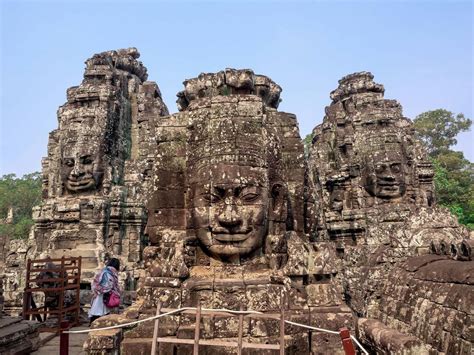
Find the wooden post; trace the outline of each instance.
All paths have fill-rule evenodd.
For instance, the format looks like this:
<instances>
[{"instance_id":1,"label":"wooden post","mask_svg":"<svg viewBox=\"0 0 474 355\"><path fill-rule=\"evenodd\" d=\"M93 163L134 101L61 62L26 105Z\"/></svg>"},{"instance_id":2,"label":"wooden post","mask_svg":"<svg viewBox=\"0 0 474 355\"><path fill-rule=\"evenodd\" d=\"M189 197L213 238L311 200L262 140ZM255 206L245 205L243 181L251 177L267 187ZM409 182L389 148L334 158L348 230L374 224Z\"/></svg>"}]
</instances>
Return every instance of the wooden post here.
<instances>
[{"instance_id":1,"label":"wooden post","mask_svg":"<svg viewBox=\"0 0 474 355\"><path fill-rule=\"evenodd\" d=\"M30 318L28 311L30 310L31 306L29 294L26 290L28 287L27 285L23 294L23 306L22 304L23 309L22 312L24 321L25 320L29 320Z\"/></svg>"},{"instance_id":2,"label":"wooden post","mask_svg":"<svg viewBox=\"0 0 474 355\"><path fill-rule=\"evenodd\" d=\"M27 262L26 277L26 281L25 290L23 294L23 319L27 320L31 319L28 313L30 311L31 307L31 300L30 293L26 290L30 288L29 280L30 280L31 259L28 259Z\"/></svg>"},{"instance_id":3,"label":"wooden post","mask_svg":"<svg viewBox=\"0 0 474 355\"><path fill-rule=\"evenodd\" d=\"M284 313L285 307L285 297L283 292L282 291L281 298L281 307L280 326L280 355L284 355L285 353L285 317Z\"/></svg>"},{"instance_id":4,"label":"wooden post","mask_svg":"<svg viewBox=\"0 0 474 355\"><path fill-rule=\"evenodd\" d=\"M195 333L194 344L193 351L193 355L198 355L199 351L200 328L201 309L201 305L199 301L198 303L196 313Z\"/></svg>"},{"instance_id":5,"label":"wooden post","mask_svg":"<svg viewBox=\"0 0 474 355\"><path fill-rule=\"evenodd\" d=\"M311 355L312 351L312 331L310 330L308 330L308 346L309 352Z\"/></svg>"},{"instance_id":6,"label":"wooden post","mask_svg":"<svg viewBox=\"0 0 474 355\"><path fill-rule=\"evenodd\" d=\"M154 324L153 340L152 344L151 355L155 355L157 354L156 349L157 351L157 339L159 332L159 318L156 318ZM157 317L159 314L160 316L161 308L161 303L162 302L158 301L156 312Z\"/></svg>"},{"instance_id":7,"label":"wooden post","mask_svg":"<svg viewBox=\"0 0 474 355\"><path fill-rule=\"evenodd\" d=\"M63 320L64 306L64 299L65 287L64 283L65 261L64 254L61 259L61 265L59 274L60 286L55 285L55 287L60 287L59 295L58 308L58 323L61 324Z\"/></svg>"},{"instance_id":8,"label":"wooden post","mask_svg":"<svg viewBox=\"0 0 474 355\"><path fill-rule=\"evenodd\" d=\"M238 333L238 355L242 355L242 346L243 328L243 317L244 317L242 313L239 314ZM240 305L240 311L243 311L243 307L244 306Z\"/></svg>"},{"instance_id":9,"label":"wooden post","mask_svg":"<svg viewBox=\"0 0 474 355\"><path fill-rule=\"evenodd\" d=\"M68 355L69 345L69 334L63 332L66 331L69 329L69 322L67 321L62 321L60 324L60 355Z\"/></svg>"},{"instance_id":10,"label":"wooden post","mask_svg":"<svg viewBox=\"0 0 474 355\"><path fill-rule=\"evenodd\" d=\"M80 280L81 274L80 276L82 264L82 256L79 256L79 258L77 262L77 279L73 280L77 283L75 298L76 296L75 303L76 310L75 313L75 324L79 325L80 323Z\"/></svg>"},{"instance_id":11,"label":"wooden post","mask_svg":"<svg viewBox=\"0 0 474 355\"><path fill-rule=\"evenodd\" d=\"M344 350L346 355L354 355L356 354L354 346L352 342L348 328L345 327L340 329L340 335L343 347Z\"/></svg>"}]
</instances>

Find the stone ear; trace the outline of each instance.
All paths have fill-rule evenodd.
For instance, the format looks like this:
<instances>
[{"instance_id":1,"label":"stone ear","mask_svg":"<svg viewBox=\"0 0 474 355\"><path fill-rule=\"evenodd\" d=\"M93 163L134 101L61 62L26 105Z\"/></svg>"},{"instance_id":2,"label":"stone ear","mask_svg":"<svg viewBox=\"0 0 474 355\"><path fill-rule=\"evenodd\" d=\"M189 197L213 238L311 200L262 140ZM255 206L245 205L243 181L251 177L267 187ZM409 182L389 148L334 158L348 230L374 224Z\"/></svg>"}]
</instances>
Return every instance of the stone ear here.
<instances>
[{"instance_id":1,"label":"stone ear","mask_svg":"<svg viewBox=\"0 0 474 355\"><path fill-rule=\"evenodd\" d=\"M280 215L284 212L283 210L285 205L287 192L285 186L281 183L276 183L272 185L271 189L272 205L273 212L276 216Z\"/></svg>"}]
</instances>

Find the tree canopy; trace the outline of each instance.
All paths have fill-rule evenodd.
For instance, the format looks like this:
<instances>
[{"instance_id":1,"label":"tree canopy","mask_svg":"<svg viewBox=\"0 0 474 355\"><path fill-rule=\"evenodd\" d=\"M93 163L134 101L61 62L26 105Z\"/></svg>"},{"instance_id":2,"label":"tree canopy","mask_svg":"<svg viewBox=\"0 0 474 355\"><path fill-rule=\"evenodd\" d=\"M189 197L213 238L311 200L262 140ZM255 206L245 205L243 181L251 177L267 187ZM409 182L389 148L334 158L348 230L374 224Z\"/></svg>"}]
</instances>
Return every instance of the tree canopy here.
<instances>
[{"instance_id":1,"label":"tree canopy","mask_svg":"<svg viewBox=\"0 0 474 355\"><path fill-rule=\"evenodd\" d=\"M444 109L436 109L438 110L429 111L422 113L415 118L414 124L417 137L424 143L429 152L430 156L434 157L443 152L448 150L457 143L456 136L461 132L468 131L471 126L472 121L461 113L457 114L456 116L451 112Z\"/></svg>"},{"instance_id":2,"label":"tree canopy","mask_svg":"<svg viewBox=\"0 0 474 355\"><path fill-rule=\"evenodd\" d=\"M465 224L469 229L474 229L474 164L465 158L462 152L451 150L450 148L457 143L456 136L461 132L469 130L472 124L471 120L465 117L462 113L455 115L451 112L443 109L436 109L438 110L429 111L422 113L415 118L414 123L416 135L424 143L433 162L435 170L435 175L434 179L436 195L438 204L447 207L457 216L460 223Z\"/></svg>"},{"instance_id":3,"label":"tree canopy","mask_svg":"<svg viewBox=\"0 0 474 355\"><path fill-rule=\"evenodd\" d=\"M0 224L0 234L8 235L13 238L27 238L30 229L33 224L32 215L32 208L40 203L41 199L41 178L40 173L36 172L35 173L27 174L18 179L15 174L11 174L5 175L0 178L0 219L4 220L8 215L9 208L13 209L13 224Z\"/></svg>"}]
</instances>

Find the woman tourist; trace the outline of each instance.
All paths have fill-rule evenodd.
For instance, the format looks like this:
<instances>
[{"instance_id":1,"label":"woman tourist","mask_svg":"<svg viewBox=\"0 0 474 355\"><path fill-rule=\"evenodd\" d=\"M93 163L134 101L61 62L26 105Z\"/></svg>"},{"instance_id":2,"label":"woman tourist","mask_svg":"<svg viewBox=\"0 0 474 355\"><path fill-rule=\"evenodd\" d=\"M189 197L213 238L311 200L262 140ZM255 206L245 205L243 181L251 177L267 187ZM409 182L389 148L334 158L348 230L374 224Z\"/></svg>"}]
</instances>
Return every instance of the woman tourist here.
<instances>
[{"instance_id":1,"label":"woman tourist","mask_svg":"<svg viewBox=\"0 0 474 355\"><path fill-rule=\"evenodd\" d=\"M116 258L112 258L107 263L106 267L96 274L92 283L93 296L91 302L91 307L89 314L90 323L101 316L109 314L112 308L118 307L120 304L120 290L118 280L118 272L120 268L120 261Z\"/></svg>"}]
</instances>

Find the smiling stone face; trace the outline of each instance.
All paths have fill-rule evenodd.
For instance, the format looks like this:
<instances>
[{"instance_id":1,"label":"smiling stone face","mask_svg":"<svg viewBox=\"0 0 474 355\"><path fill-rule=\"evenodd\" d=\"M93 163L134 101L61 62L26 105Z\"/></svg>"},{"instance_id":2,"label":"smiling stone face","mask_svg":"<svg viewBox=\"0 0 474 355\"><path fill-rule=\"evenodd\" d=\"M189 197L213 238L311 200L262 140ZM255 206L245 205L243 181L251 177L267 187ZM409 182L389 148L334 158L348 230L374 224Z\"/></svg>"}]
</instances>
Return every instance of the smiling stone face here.
<instances>
[{"instance_id":1,"label":"smiling stone face","mask_svg":"<svg viewBox=\"0 0 474 355\"><path fill-rule=\"evenodd\" d=\"M97 189L100 185L103 174L101 163L100 154L92 147L85 144L77 144L73 145L66 145L63 150L63 156L61 162L61 176L65 190L71 193L78 193Z\"/></svg>"},{"instance_id":2,"label":"smiling stone face","mask_svg":"<svg viewBox=\"0 0 474 355\"><path fill-rule=\"evenodd\" d=\"M189 118L187 141L186 178L187 190L186 203L189 213L187 230L194 235L191 242L199 258L196 262L202 265L215 261L227 264L268 264L270 256L276 253L284 254L283 247L272 249L273 244L266 243L268 234L283 233L287 228L288 213L287 196L288 187L282 176L282 166L281 141L274 121L264 116L265 108L262 99L254 95L243 95L239 94L200 100L200 105L191 104L185 113Z\"/></svg>"},{"instance_id":3,"label":"smiling stone face","mask_svg":"<svg viewBox=\"0 0 474 355\"><path fill-rule=\"evenodd\" d=\"M398 198L404 195L406 189L403 159L402 153L394 151L387 151L373 156L373 164L369 164L366 173L365 179L366 183L365 188L371 195L385 199L393 199Z\"/></svg>"},{"instance_id":4,"label":"smiling stone face","mask_svg":"<svg viewBox=\"0 0 474 355\"><path fill-rule=\"evenodd\" d=\"M220 163L202 171L191 185L193 206L192 211L193 223L197 237L201 244L212 256L225 261L230 261L237 257L257 253L262 247L267 230L269 202L269 191L265 169L242 166L226 163Z\"/></svg>"}]
</instances>

